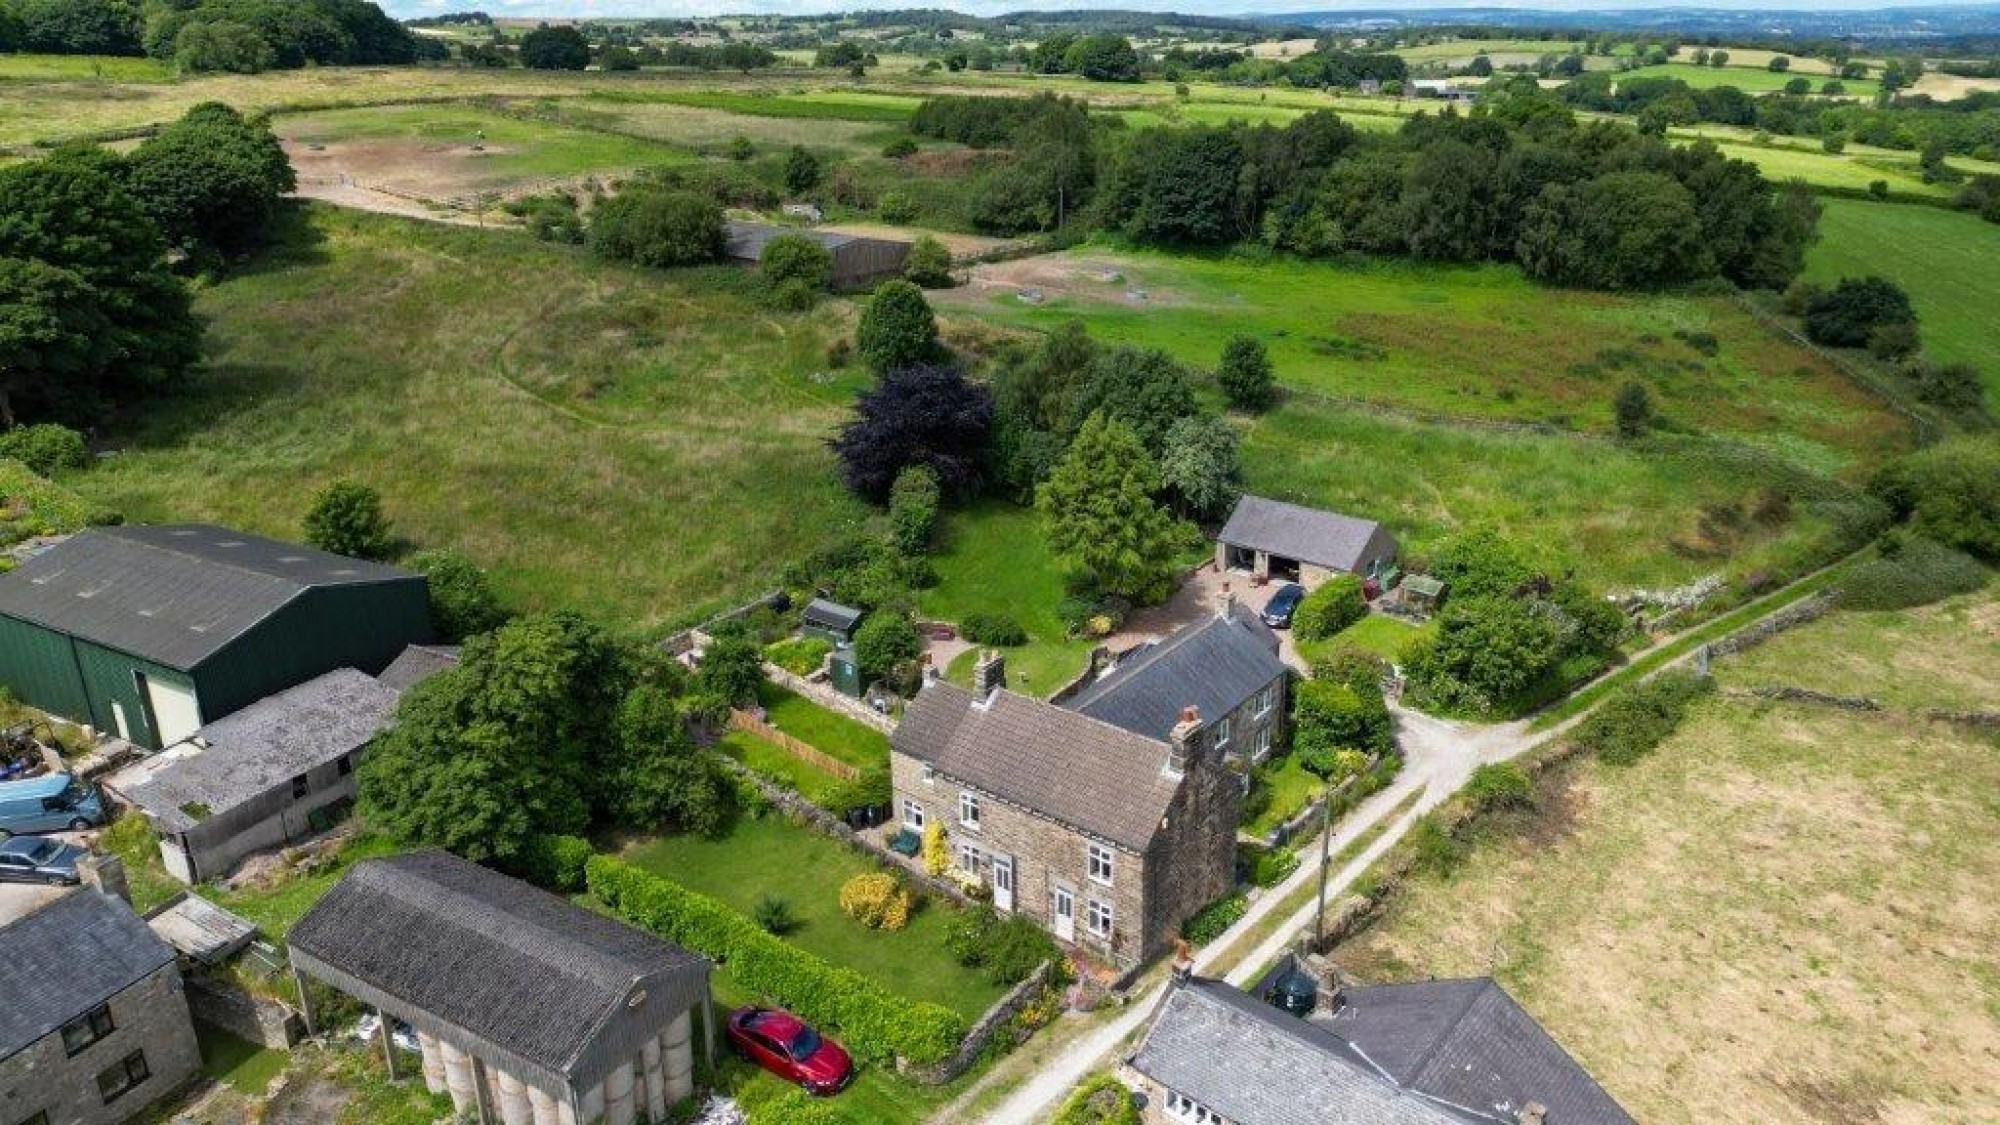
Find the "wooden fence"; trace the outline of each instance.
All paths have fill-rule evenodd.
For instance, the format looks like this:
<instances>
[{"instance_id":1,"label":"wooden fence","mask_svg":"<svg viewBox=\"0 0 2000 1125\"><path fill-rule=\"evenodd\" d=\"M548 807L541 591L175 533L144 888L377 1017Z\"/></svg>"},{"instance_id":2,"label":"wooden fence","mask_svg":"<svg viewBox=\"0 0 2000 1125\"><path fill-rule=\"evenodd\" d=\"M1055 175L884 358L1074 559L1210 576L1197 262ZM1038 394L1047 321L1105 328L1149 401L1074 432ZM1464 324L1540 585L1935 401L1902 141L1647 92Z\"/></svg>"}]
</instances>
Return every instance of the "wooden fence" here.
<instances>
[{"instance_id":1,"label":"wooden fence","mask_svg":"<svg viewBox=\"0 0 2000 1125\"><path fill-rule=\"evenodd\" d=\"M735 729L744 731L770 742L804 762L844 780L852 780L859 777L860 771L851 765L829 755L809 744L780 730L746 711L732 709L730 713L730 725Z\"/></svg>"}]
</instances>

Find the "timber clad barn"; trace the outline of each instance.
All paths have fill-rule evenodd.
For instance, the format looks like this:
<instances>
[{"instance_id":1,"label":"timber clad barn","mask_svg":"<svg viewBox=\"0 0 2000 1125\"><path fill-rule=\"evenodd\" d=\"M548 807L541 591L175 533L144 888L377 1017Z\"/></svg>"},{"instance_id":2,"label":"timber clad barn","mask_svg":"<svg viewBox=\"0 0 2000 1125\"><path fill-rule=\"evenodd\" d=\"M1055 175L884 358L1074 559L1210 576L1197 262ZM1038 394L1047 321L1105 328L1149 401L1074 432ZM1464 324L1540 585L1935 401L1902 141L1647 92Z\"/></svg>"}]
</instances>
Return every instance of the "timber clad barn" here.
<instances>
[{"instance_id":1,"label":"timber clad barn","mask_svg":"<svg viewBox=\"0 0 2000 1125\"><path fill-rule=\"evenodd\" d=\"M832 259L831 286L836 289L853 289L901 274L912 245L908 242L805 228L733 221L726 224L725 254L732 260L753 265L760 263L766 246L775 238L788 235L801 236L818 243L828 251Z\"/></svg>"},{"instance_id":2,"label":"timber clad barn","mask_svg":"<svg viewBox=\"0 0 2000 1125\"><path fill-rule=\"evenodd\" d=\"M0 683L29 705L156 750L266 696L343 666L378 673L410 644L428 641L431 631L425 579L404 570L210 526L171 525L96 529L79 533L0 577Z\"/></svg>"}]
</instances>

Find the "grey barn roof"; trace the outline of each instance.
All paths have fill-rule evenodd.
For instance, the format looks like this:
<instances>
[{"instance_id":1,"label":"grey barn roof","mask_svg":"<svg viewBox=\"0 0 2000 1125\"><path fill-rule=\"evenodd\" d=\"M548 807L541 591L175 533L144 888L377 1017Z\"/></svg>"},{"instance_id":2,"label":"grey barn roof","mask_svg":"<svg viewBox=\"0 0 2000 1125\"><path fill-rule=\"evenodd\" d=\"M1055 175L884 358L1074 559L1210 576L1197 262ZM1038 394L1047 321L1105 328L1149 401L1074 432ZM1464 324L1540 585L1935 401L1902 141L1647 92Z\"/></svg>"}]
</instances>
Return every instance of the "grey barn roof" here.
<instances>
[{"instance_id":1,"label":"grey barn roof","mask_svg":"<svg viewBox=\"0 0 2000 1125\"><path fill-rule=\"evenodd\" d=\"M190 671L310 588L421 579L396 568L208 525L162 525L87 529L0 576L0 612L179 670Z\"/></svg>"},{"instance_id":2,"label":"grey barn roof","mask_svg":"<svg viewBox=\"0 0 2000 1125\"><path fill-rule=\"evenodd\" d=\"M456 646L422 645L409 645L375 678L384 685L400 693L408 690L433 675L460 665L460 648Z\"/></svg>"},{"instance_id":3,"label":"grey barn roof","mask_svg":"<svg viewBox=\"0 0 2000 1125\"><path fill-rule=\"evenodd\" d=\"M990 795L1041 814L1137 853L1145 851L1178 792L1181 780L1166 773L1168 745L1051 704L999 690L985 703L978 703L969 691L941 681L923 687L891 737L894 748Z\"/></svg>"},{"instance_id":4,"label":"grey barn roof","mask_svg":"<svg viewBox=\"0 0 2000 1125\"><path fill-rule=\"evenodd\" d=\"M1370 555L1371 543L1393 548L1393 539L1377 522L1246 494L1241 498L1217 537L1221 542L1338 570L1353 570Z\"/></svg>"},{"instance_id":5,"label":"grey barn roof","mask_svg":"<svg viewBox=\"0 0 2000 1125\"><path fill-rule=\"evenodd\" d=\"M830 251L845 245L863 240L857 236L808 228L737 221L725 223L725 251L728 257L751 261L759 261L766 245L776 238L788 235L803 236L818 243Z\"/></svg>"},{"instance_id":6,"label":"grey barn roof","mask_svg":"<svg viewBox=\"0 0 2000 1125\"><path fill-rule=\"evenodd\" d=\"M8 1058L58 1030L65 1023L127 989L173 961L174 954L127 905L89 889L79 889L0 929L0 1027L0 1059Z\"/></svg>"},{"instance_id":7,"label":"grey barn roof","mask_svg":"<svg viewBox=\"0 0 2000 1125\"><path fill-rule=\"evenodd\" d=\"M1068 708L1150 738L1166 741L1184 706L1194 705L1207 720L1228 714L1286 672L1275 636L1248 607L1236 606L1227 616L1220 614L1180 630L1127 656L1119 665L1063 704Z\"/></svg>"},{"instance_id":8,"label":"grey barn roof","mask_svg":"<svg viewBox=\"0 0 2000 1125\"><path fill-rule=\"evenodd\" d=\"M210 815L219 814L289 782L291 778L356 751L372 740L392 720L399 692L354 669L339 669L262 700L196 731L188 740L207 748L162 765L145 781L126 788L123 795L146 810L163 832L185 832ZM206 806L207 814L187 811L193 806Z\"/></svg>"},{"instance_id":9,"label":"grey barn roof","mask_svg":"<svg viewBox=\"0 0 2000 1125\"><path fill-rule=\"evenodd\" d=\"M1191 978L1173 985L1130 1065L1157 1082L1196 1101L1238 1125L1461 1125L1482 1120L1440 1105L1417 1092L1396 1088L1329 1031L1269 1006L1222 982Z\"/></svg>"},{"instance_id":10,"label":"grey barn roof","mask_svg":"<svg viewBox=\"0 0 2000 1125\"><path fill-rule=\"evenodd\" d=\"M356 863L291 931L288 942L295 967L449 1042L515 1068L521 1078L552 1093L592 1086L680 1015L706 1000L709 965L704 959L620 922L586 910L546 892L441 851L424 851Z\"/></svg>"},{"instance_id":11,"label":"grey barn roof","mask_svg":"<svg viewBox=\"0 0 2000 1125\"><path fill-rule=\"evenodd\" d=\"M1490 977L1349 988L1343 992L1341 1008L1314 1021L1355 1045L1403 1086L1510 1121L1523 1105L1536 1101L1547 1108L1549 1125L1586 1122L1616 1125L1633 1120L1563 1048Z\"/></svg>"},{"instance_id":12,"label":"grey barn roof","mask_svg":"<svg viewBox=\"0 0 2000 1125\"><path fill-rule=\"evenodd\" d=\"M853 630L864 615L860 610L821 598L813 598L802 612L802 619L807 623L839 631Z\"/></svg>"}]
</instances>

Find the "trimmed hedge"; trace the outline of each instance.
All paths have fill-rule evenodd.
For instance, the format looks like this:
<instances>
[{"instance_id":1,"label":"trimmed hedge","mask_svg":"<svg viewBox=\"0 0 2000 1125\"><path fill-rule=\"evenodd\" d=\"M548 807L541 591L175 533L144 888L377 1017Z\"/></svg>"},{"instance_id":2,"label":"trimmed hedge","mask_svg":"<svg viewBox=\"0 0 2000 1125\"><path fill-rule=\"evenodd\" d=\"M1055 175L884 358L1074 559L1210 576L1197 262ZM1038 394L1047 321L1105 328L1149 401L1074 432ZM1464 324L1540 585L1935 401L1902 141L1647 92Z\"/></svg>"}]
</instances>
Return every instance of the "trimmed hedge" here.
<instances>
[{"instance_id":1,"label":"trimmed hedge","mask_svg":"<svg viewBox=\"0 0 2000 1125\"><path fill-rule=\"evenodd\" d=\"M587 862L588 889L624 920L726 965L736 983L753 994L770 997L808 1021L838 1030L848 1049L875 1062L889 1063L898 1057L915 1064L933 1064L950 1056L968 1031L967 1021L958 1013L933 1003L911 1001L896 995L859 973L835 966L768 933L749 918L721 903L617 858L599 855Z\"/></svg>"},{"instance_id":2,"label":"trimmed hedge","mask_svg":"<svg viewBox=\"0 0 2000 1125\"><path fill-rule=\"evenodd\" d=\"M1188 919L1182 926L1182 936L1195 945L1204 945L1217 939L1247 914L1248 904L1246 896L1240 893L1232 893L1210 903Z\"/></svg>"},{"instance_id":3,"label":"trimmed hedge","mask_svg":"<svg viewBox=\"0 0 2000 1125\"><path fill-rule=\"evenodd\" d=\"M589 841L579 837L562 835L532 836L522 849L504 868L507 873L543 888L566 893L575 893L584 889L586 880L586 864L595 852Z\"/></svg>"},{"instance_id":4,"label":"trimmed hedge","mask_svg":"<svg viewBox=\"0 0 2000 1125\"><path fill-rule=\"evenodd\" d=\"M1682 672L1667 672L1623 690L1578 727L1573 740L1611 765L1631 765L1652 751L1677 729L1692 703L1714 690L1712 680Z\"/></svg>"}]
</instances>

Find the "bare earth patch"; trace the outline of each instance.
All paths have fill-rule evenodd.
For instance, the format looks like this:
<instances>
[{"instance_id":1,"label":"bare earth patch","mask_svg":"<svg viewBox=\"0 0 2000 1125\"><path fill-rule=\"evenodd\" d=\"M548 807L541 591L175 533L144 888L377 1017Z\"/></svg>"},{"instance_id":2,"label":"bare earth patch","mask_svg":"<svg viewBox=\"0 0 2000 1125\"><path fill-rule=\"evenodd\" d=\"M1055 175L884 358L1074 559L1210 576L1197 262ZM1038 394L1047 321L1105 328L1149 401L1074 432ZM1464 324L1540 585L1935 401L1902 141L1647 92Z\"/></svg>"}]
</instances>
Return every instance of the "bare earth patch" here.
<instances>
[{"instance_id":1,"label":"bare earth patch","mask_svg":"<svg viewBox=\"0 0 2000 1125\"><path fill-rule=\"evenodd\" d=\"M1183 299L1172 289L1149 285L1143 268L1135 268L1133 260L1113 254L1072 252L984 264L971 269L967 283L944 297L947 302L986 304L996 296L1012 298L1026 305L1040 305L1056 300L1082 301L1142 308L1181 304Z\"/></svg>"},{"instance_id":2,"label":"bare earth patch","mask_svg":"<svg viewBox=\"0 0 2000 1125\"><path fill-rule=\"evenodd\" d=\"M1421 880L1381 924L1339 951L1349 971L1380 978L1494 974L1641 1120L1652 1122L1980 1122L2000 1119L2000 901L2000 757L1991 737L1903 718L1714 701L1658 752L1631 769L1579 765L1555 830L1484 839L1469 864L1449 881Z\"/></svg>"}]
</instances>

